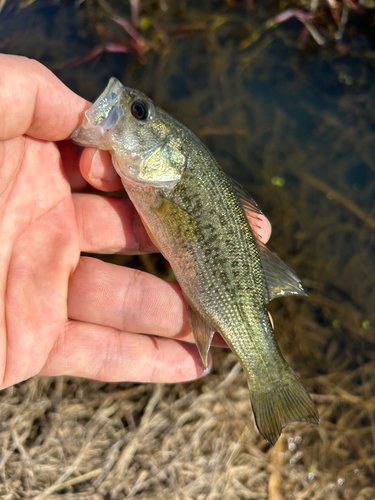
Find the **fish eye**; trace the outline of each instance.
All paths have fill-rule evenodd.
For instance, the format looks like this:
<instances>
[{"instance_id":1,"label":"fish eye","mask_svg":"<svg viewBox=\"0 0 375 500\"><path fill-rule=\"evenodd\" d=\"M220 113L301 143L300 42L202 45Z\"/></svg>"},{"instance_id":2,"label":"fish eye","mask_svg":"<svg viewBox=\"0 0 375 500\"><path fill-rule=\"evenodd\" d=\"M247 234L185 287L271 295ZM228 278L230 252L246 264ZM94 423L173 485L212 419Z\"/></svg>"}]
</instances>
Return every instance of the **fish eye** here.
<instances>
[{"instance_id":1,"label":"fish eye","mask_svg":"<svg viewBox=\"0 0 375 500\"><path fill-rule=\"evenodd\" d=\"M139 120L146 120L149 116L149 108L148 104L144 101L140 100L136 100L132 103L131 108L131 112L134 117Z\"/></svg>"}]
</instances>

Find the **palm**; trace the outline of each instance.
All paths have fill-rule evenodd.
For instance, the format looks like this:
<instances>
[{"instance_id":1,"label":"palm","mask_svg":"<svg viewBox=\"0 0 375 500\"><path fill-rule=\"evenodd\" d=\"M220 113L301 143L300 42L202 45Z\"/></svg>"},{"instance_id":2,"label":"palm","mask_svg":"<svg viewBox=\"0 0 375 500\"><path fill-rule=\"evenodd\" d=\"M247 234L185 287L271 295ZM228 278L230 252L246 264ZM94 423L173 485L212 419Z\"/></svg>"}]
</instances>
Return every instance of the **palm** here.
<instances>
[{"instance_id":1,"label":"palm","mask_svg":"<svg viewBox=\"0 0 375 500\"><path fill-rule=\"evenodd\" d=\"M79 259L80 248L73 202L68 181L65 176L60 155L56 144L27 137L17 137L6 143L7 150L12 152L12 158L22 158L18 166L7 154L0 169L8 174L9 185L0 200L0 209L4 215L11 215L3 220L2 237L6 258L2 260L2 274L7 277L5 289L5 313L7 333L7 345L0 350L6 358L0 365L5 367L4 384L13 383L38 373L42 370L55 343L67 327L67 298L69 278Z\"/></svg>"},{"instance_id":2,"label":"palm","mask_svg":"<svg viewBox=\"0 0 375 500\"><path fill-rule=\"evenodd\" d=\"M192 379L202 375L204 370L195 347L181 340L192 342L192 337L178 286L134 270L119 267L90 258L80 258L80 251L103 253L119 252L140 253L155 250L130 202L124 199L107 198L86 194L71 194L71 190L85 192L87 184L80 172L87 176L92 157L90 150L85 150L79 166L77 151L58 141L66 139L80 122L89 103L73 93L42 65L24 58L0 54L0 378L0 387L11 385L36 374L51 375L69 374L110 381L115 380L174 382ZM89 180L96 187L105 191L118 190L118 182L111 171L110 179ZM110 162L104 157L103 169L112 169Z\"/></svg>"}]
</instances>

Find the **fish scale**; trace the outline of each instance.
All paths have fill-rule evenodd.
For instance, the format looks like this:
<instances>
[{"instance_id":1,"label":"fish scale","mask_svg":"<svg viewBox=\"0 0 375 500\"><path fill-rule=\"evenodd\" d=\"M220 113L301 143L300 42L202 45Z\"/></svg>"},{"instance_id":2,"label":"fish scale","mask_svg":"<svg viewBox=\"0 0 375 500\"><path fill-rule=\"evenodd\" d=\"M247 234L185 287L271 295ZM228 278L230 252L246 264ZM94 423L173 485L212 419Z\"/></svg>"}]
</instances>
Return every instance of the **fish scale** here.
<instances>
[{"instance_id":1,"label":"fish scale","mask_svg":"<svg viewBox=\"0 0 375 500\"><path fill-rule=\"evenodd\" d=\"M289 267L261 242L256 232L257 220L261 213L256 204L240 185L228 178L209 151L191 131L158 107L144 94L125 87L113 77L104 92L87 112L82 124L71 137L78 144L107 150L111 153L114 165L149 234L172 267L185 299L188 316L199 352L205 365L214 331L219 332L239 359L247 377L251 403L257 427L262 436L274 445L283 427L293 421L319 422L318 411L301 381L284 359L277 344L266 306L268 301L276 297L294 294L305 295L299 279Z\"/></svg>"}]
</instances>

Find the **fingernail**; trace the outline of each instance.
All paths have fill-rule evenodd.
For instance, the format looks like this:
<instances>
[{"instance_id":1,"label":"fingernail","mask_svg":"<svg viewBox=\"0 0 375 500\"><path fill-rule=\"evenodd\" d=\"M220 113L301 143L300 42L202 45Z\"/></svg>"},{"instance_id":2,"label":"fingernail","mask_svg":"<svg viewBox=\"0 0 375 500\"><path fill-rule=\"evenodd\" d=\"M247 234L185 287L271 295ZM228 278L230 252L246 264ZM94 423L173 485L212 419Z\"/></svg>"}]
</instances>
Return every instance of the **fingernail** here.
<instances>
[{"instance_id":1,"label":"fingernail","mask_svg":"<svg viewBox=\"0 0 375 500\"><path fill-rule=\"evenodd\" d=\"M89 176L95 179L99 179L110 180L116 177L116 173L115 171L109 155L107 154L101 154L101 150L97 149L92 158L90 171Z\"/></svg>"}]
</instances>

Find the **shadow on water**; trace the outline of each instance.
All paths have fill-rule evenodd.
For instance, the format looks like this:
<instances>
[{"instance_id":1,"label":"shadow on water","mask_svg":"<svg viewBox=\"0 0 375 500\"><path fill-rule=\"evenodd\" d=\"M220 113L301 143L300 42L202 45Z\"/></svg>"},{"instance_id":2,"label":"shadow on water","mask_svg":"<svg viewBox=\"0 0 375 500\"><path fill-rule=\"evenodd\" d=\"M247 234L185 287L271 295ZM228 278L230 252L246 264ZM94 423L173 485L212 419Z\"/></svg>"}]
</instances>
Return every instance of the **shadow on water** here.
<instances>
[{"instance_id":1,"label":"shadow on water","mask_svg":"<svg viewBox=\"0 0 375 500\"><path fill-rule=\"evenodd\" d=\"M177 494L176 498L219 498L225 488L214 485L216 478L225 478L228 498L375 499L375 394L375 259L375 51L368 30L374 12L364 14L363 21L352 13L340 44L319 48L310 40L300 50L295 46L303 26L295 19L275 30L261 33L265 20L277 13L273 5L257 9L253 3L192 2L191 9L179 2L173 7L170 2L145 2L140 16L144 46L131 44L125 30L109 18L109 9L129 20L128 6L90 2L64 4L39 1L19 11L12 2L6 3L0 16L1 51L34 57L52 69L71 89L93 101L112 75L149 95L167 111L194 131L209 147L225 170L247 188L274 225L270 246L299 273L309 298L278 300L270 305L281 350L316 399L322 419L320 427L298 425L286 429L275 453L259 440L254 430L245 431L250 410L244 376L240 375L227 389L217 390L218 373L222 381L236 364L232 355L215 349L214 374L197 383L165 388L124 384L113 385L67 379L54 384L43 379L25 384L41 384L46 398L53 398L59 386L67 403L92 408L83 418L89 422L96 410L95 400L117 402L116 394L122 395L125 405L121 419L126 428L116 451L115 429L102 442L113 451L114 460L99 482L90 479L66 487L65 495L106 493L106 498L163 498L163 494ZM201 450L187 428L178 432L173 449L166 445L169 429L195 406L191 403L165 417L166 408L194 393L206 407L205 416L191 418L201 429L212 409L218 419L228 419L228 424L206 430L210 445L201 437ZM166 278L168 271L159 256L137 258L116 256L108 260L156 272ZM139 421L152 398L167 426L153 422L159 436L153 434L151 423L149 441L139 430ZM58 482L58 471L47 478L45 483L32 486L36 492ZM41 428L28 444L35 447L46 430ZM88 461L75 475L89 473L93 468ZM103 47L116 48L129 53L99 52ZM195 452L184 456L179 448L192 446ZM174 459L184 479L174 477ZM17 470L10 460L4 475ZM67 461L72 464L77 450L71 449ZM136 445L132 455L128 448L132 438ZM124 448L130 455L128 463L120 451ZM212 465L210 455L225 463ZM123 469L113 465L120 455ZM160 452L167 446L170 459ZM96 460L94 468L106 467L101 462ZM120 483L115 471L124 473ZM230 457L220 450L231 450ZM255 43L245 43L252 36ZM222 432L222 442L215 434Z\"/></svg>"}]
</instances>

